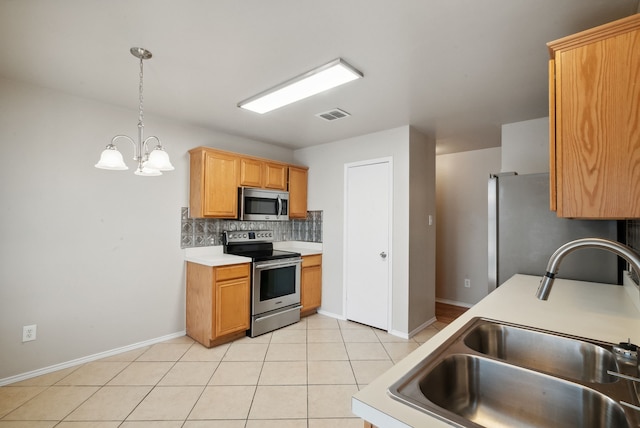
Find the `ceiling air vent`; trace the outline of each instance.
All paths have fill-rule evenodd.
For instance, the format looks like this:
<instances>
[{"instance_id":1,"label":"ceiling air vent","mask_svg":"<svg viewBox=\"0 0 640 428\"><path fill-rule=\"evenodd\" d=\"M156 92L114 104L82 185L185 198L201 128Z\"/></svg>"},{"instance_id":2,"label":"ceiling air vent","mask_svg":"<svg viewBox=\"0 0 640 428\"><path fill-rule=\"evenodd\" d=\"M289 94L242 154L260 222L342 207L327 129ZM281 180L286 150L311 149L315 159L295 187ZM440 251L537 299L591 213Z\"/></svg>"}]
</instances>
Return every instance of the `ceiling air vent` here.
<instances>
[{"instance_id":1,"label":"ceiling air vent","mask_svg":"<svg viewBox=\"0 0 640 428\"><path fill-rule=\"evenodd\" d=\"M339 119L345 118L350 116L351 115L347 112L338 108L337 108L324 112L316 114L316 116L327 121L333 121Z\"/></svg>"}]
</instances>

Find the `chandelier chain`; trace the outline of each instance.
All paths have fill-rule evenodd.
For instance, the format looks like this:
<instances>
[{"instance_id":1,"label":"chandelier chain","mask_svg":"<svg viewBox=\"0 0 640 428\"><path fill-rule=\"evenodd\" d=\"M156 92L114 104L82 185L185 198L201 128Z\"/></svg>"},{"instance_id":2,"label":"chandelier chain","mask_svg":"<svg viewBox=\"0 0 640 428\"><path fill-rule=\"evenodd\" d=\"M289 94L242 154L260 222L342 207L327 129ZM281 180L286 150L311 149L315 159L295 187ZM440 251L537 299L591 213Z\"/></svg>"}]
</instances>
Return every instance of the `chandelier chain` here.
<instances>
[{"instance_id":1,"label":"chandelier chain","mask_svg":"<svg viewBox=\"0 0 640 428\"><path fill-rule=\"evenodd\" d=\"M139 85L139 126L143 126L143 71L143 58L140 58Z\"/></svg>"}]
</instances>

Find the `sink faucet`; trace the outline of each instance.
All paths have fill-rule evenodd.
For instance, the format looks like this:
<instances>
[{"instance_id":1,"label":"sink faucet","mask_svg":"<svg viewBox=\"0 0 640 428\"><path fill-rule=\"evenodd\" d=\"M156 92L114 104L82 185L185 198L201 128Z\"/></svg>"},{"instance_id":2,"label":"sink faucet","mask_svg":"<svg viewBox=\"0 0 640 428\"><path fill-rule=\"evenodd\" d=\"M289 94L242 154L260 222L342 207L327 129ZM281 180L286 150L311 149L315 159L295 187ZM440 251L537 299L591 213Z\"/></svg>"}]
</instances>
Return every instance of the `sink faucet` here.
<instances>
[{"instance_id":1,"label":"sink faucet","mask_svg":"<svg viewBox=\"0 0 640 428\"><path fill-rule=\"evenodd\" d=\"M536 294L537 298L541 300L547 300L552 287L561 262L566 255L580 248L597 248L609 251L625 259L633 268L636 272L640 274L640 256L632 248L618 242L605 239L595 238L585 238L572 241L565 244L560 247L553 253L548 262L545 275L541 281Z\"/></svg>"}]
</instances>

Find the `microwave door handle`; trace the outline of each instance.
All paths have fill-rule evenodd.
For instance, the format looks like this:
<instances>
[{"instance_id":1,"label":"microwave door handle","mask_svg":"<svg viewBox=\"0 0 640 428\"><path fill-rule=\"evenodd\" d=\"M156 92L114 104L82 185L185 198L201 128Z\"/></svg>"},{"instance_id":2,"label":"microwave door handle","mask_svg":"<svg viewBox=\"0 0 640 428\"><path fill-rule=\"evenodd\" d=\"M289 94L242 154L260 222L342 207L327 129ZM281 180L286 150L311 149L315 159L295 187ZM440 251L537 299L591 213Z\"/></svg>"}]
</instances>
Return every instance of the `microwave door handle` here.
<instances>
[{"instance_id":1,"label":"microwave door handle","mask_svg":"<svg viewBox=\"0 0 640 428\"><path fill-rule=\"evenodd\" d=\"M277 204L278 206L277 211L276 218L279 218L282 214L282 201L279 195L277 197Z\"/></svg>"}]
</instances>

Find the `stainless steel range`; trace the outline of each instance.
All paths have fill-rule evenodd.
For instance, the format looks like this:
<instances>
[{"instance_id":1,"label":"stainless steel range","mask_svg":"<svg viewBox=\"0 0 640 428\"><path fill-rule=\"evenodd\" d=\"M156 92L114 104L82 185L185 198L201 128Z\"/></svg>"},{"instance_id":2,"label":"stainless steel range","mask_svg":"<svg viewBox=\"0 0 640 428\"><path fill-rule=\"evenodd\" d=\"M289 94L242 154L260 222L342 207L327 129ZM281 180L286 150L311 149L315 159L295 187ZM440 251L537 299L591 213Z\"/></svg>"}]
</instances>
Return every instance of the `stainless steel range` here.
<instances>
[{"instance_id":1,"label":"stainless steel range","mask_svg":"<svg viewBox=\"0 0 640 428\"><path fill-rule=\"evenodd\" d=\"M248 257L252 258L251 295L251 326L249 332L250 337L254 337L294 323L300 320L300 274L302 259L299 253L273 249L273 231L225 231L223 235L225 253Z\"/></svg>"}]
</instances>

